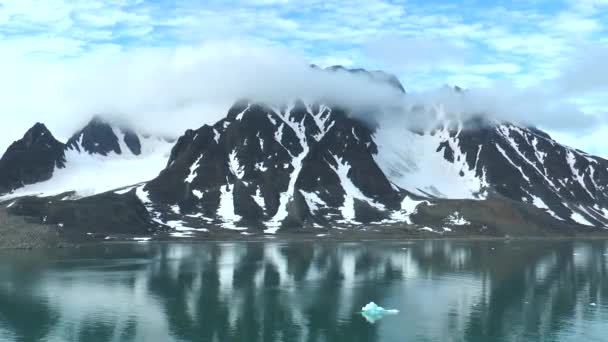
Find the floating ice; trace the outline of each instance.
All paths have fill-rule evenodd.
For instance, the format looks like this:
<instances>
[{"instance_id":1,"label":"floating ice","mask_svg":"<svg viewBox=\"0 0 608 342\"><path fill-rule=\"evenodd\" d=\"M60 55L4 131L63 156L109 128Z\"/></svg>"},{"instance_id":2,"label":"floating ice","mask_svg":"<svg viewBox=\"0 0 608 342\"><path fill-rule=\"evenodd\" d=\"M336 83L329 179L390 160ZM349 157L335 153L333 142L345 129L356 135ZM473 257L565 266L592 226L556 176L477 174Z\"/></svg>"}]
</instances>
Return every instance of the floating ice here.
<instances>
[{"instance_id":1,"label":"floating ice","mask_svg":"<svg viewBox=\"0 0 608 342\"><path fill-rule=\"evenodd\" d=\"M399 310L391 309L384 309L383 307L379 306L373 302L370 303L363 307L361 313L366 320L372 324L386 316L399 314Z\"/></svg>"}]
</instances>

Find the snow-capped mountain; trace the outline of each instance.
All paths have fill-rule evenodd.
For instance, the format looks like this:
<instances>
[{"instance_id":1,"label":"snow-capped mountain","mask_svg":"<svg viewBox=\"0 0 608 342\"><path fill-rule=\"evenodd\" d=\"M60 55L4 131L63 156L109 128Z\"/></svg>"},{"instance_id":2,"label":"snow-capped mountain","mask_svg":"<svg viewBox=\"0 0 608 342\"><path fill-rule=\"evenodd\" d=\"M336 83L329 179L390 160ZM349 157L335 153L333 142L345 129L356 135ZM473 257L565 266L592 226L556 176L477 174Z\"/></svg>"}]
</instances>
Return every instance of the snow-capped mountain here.
<instances>
[{"instance_id":1,"label":"snow-capped mountain","mask_svg":"<svg viewBox=\"0 0 608 342\"><path fill-rule=\"evenodd\" d=\"M527 203L544 210L558 220L590 226L608 226L608 204L605 192L608 175L608 161L560 144L538 129L497 122L484 122L480 117L464 122L442 121L439 126L424 132L406 132L396 127L384 127L376 133L376 141L380 147L376 160L392 182L418 195L445 198L460 198L483 199L492 194L499 194L515 201ZM397 134L403 137L403 146L397 146L391 141Z\"/></svg>"},{"instance_id":2,"label":"snow-capped mountain","mask_svg":"<svg viewBox=\"0 0 608 342\"><path fill-rule=\"evenodd\" d=\"M69 192L74 192L65 198L77 198L89 196L132 184L153 179L164 167L172 145L167 139L142 135L130 130L113 126L96 116L91 122L78 132L64 144L56 140L43 124L37 124L20 140L11 145L0 161L0 175L9 175L0 177L0 181L8 184L0 186L0 200L26 196L49 196Z\"/></svg>"},{"instance_id":3,"label":"snow-capped mountain","mask_svg":"<svg viewBox=\"0 0 608 342\"><path fill-rule=\"evenodd\" d=\"M335 232L354 231L399 234L533 235L594 233L608 227L608 199L604 192L608 178L608 161L559 144L541 130L477 117L464 120L449 118L439 105L428 110L433 119L426 129L414 129L385 119L372 124L361 121L344 108L295 100L279 108L244 99L236 103L223 119L214 124L187 131L173 145L162 139L146 137L129 130L114 127L96 118L63 145L45 130L39 143L32 143L31 132L9 149L0 163L0 175L23 162L11 164L10 160L33 160L41 171L36 177L7 178L5 189L12 192L0 199L9 202L10 212L36 217L45 222L77 229L85 224L90 231L116 232L169 231L181 236L232 231L275 233L281 231ZM405 93L396 78L380 73L367 73L373 79L391 84ZM47 150L57 151L44 158L13 157ZM75 190L76 196L47 197Z\"/></svg>"},{"instance_id":4,"label":"snow-capped mountain","mask_svg":"<svg viewBox=\"0 0 608 342\"><path fill-rule=\"evenodd\" d=\"M242 102L235 105L224 120L185 134L174 147L166 169L156 178L137 190L158 223L176 227L206 227L213 225L232 228L263 227L269 233L281 227L350 227L362 224L382 224L411 223L418 205L430 206L441 200L485 200L499 196L536 207L557 222L604 227L606 206L600 199L602 174L585 162L592 163L607 172L608 162L558 144L539 130L502 123L456 122L445 121L429 130L414 132L403 127L382 123L373 128L351 117L341 109L296 101L283 108L274 108L251 102ZM469 222L455 210L442 219L446 225Z\"/></svg>"}]
</instances>

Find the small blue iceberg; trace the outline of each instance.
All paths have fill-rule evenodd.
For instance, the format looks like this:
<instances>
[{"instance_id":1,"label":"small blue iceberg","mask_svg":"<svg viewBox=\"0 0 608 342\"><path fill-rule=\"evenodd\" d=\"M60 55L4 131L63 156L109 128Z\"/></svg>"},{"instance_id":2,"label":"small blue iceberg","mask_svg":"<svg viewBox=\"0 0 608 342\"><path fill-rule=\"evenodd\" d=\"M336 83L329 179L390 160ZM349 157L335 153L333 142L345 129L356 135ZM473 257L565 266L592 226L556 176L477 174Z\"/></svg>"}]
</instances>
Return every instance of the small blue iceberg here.
<instances>
[{"instance_id":1,"label":"small blue iceberg","mask_svg":"<svg viewBox=\"0 0 608 342\"><path fill-rule=\"evenodd\" d=\"M387 316L399 314L399 310L391 309L386 309L378 305L371 301L370 303L363 307L361 313L364 318L370 323L374 323L379 320Z\"/></svg>"}]
</instances>

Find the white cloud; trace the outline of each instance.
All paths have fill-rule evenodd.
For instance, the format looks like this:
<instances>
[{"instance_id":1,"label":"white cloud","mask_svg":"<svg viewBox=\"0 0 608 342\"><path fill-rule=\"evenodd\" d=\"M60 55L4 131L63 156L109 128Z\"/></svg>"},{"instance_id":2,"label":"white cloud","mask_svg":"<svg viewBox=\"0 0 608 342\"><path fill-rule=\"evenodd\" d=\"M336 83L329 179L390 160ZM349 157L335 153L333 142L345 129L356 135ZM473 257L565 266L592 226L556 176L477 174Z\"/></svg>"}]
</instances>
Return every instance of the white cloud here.
<instances>
[{"instance_id":1,"label":"white cloud","mask_svg":"<svg viewBox=\"0 0 608 342\"><path fill-rule=\"evenodd\" d=\"M95 114L110 114L149 132L178 136L186 129L198 127L206 123L212 123L225 116L228 107L240 98L249 98L266 103L275 104L298 98L313 100L322 98L331 103L352 108L366 108L372 105L393 105L401 98L400 92L385 83L373 82L366 78L346 73L331 73L318 71L309 67L308 61L279 48L251 46L241 42L215 42L192 48L188 47L173 49L141 49L117 53L101 52L75 59L47 62L32 59L14 60L7 64L0 65L0 91L7 99L0 102L0 113L17 113L3 122L2 135L12 140L19 138L27 128L37 121L45 122L61 138L66 138Z\"/></svg>"},{"instance_id":2,"label":"white cloud","mask_svg":"<svg viewBox=\"0 0 608 342\"><path fill-rule=\"evenodd\" d=\"M551 30L566 34L577 36L584 36L593 33L602 29L602 26L599 21L593 18L586 17L576 13L568 12L563 12L547 21L544 24L547 30Z\"/></svg>"},{"instance_id":3,"label":"white cloud","mask_svg":"<svg viewBox=\"0 0 608 342\"><path fill-rule=\"evenodd\" d=\"M196 65L181 66L177 64L211 57L205 48L172 48L178 46L198 46L201 42L223 39L239 39L253 46L264 44L274 49L288 48L296 52L265 52L250 58L229 53L227 60L243 69L246 63L258 65L256 58L266 58L269 64L279 55L303 65L311 61L323 65L338 64L388 70L399 73L407 90L434 88L445 83L487 91L506 105L513 101L529 101L525 92L543 88L541 99L526 109L542 112L542 118L555 111L541 105L542 101L557 103L565 109L590 113L602 108L601 102L593 109L579 107L578 98L607 91L603 80L608 78L595 60L608 57L596 51L605 40L605 18L606 0L580 0L557 4L550 10L535 3L514 3L508 7L445 5L433 2L372 0L305 0L163 1L137 0L0 0L0 53L6 74L21 78L12 89L8 89L11 79L0 80L0 87L13 97L0 107L26 114L23 121L52 119L51 126L61 118L72 124L97 111L145 111L154 115L165 113L200 119L201 114L217 117L224 114L201 94L210 91L194 81L196 75L220 84L219 97L232 97L227 88L241 90L240 86L258 87L260 75L244 69L244 74L257 82L235 84L239 78L229 76L226 82L220 82L220 76ZM279 70L290 74L290 64L276 61ZM514 85L503 88L494 84L503 79ZM272 77L264 77L265 85L279 82ZM289 76L296 84L301 77L296 74ZM33 97L41 99L39 104L27 100ZM271 69L268 65L261 63L260 70ZM169 92L162 84L173 84ZM175 126L181 128L187 125L170 122ZM576 51L583 52L570 59ZM512 90L516 94L502 94ZM261 95L268 91L262 87Z\"/></svg>"},{"instance_id":4,"label":"white cloud","mask_svg":"<svg viewBox=\"0 0 608 342\"><path fill-rule=\"evenodd\" d=\"M473 116L480 115L492 119L526 125L536 126L543 129L576 135L586 134L595 130L598 124L603 123L605 118L586 112L575 102L540 87L520 88L511 84L501 83L495 83L486 87L467 89L464 93L460 93L445 89L434 91L411 94L408 102L412 107L421 104L431 108L441 104L450 115L465 119ZM428 122L422 122L423 126Z\"/></svg>"},{"instance_id":5,"label":"white cloud","mask_svg":"<svg viewBox=\"0 0 608 342\"><path fill-rule=\"evenodd\" d=\"M608 90L608 70L603 63L608 60L608 45L601 46L595 45L580 45L576 51L568 61L562 65L562 74L557 78L556 83L557 90L567 96L587 95L599 92L604 92L604 95Z\"/></svg>"}]
</instances>

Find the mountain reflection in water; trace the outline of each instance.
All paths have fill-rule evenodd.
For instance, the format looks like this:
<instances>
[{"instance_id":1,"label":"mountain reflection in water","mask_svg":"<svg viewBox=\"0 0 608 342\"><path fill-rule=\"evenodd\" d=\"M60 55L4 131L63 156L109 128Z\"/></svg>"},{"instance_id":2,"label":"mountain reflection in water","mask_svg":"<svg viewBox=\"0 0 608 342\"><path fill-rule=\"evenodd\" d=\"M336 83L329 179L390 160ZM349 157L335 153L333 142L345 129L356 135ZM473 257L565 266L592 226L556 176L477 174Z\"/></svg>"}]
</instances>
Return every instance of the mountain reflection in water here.
<instances>
[{"instance_id":1,"label":"mountain reflection in water","mask_svg":"<svg viewBox=\"0 0 608 342\"><path fill-rule=\"evenodd\" d=\"M397 243L323 243L317 242L255 243L143 244L111 245L70 250L38 251L5 251L0 253L0 341L349 341L604 341L608 333L608 280L607 276L608 244L603 241L531 241L523 242L471 241L421 241ZM370 324L360 314L361 308L371 300L385 307L398 309L400 313Z\"/></svg>"}]
</instances>

